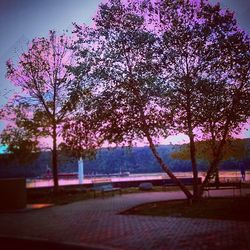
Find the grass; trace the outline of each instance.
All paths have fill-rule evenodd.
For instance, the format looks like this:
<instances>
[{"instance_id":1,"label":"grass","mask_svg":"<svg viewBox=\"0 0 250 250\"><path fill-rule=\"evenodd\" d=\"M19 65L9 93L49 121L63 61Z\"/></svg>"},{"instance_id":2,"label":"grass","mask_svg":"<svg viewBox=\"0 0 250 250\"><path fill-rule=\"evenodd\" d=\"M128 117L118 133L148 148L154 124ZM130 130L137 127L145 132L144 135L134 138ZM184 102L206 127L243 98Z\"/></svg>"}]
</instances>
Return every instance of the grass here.
<instances>
[{"instance_id":1,"label":"grass","mask_svg":"<svg viewBox=\"0 0 250 250\"><path fill-rule=\"evenodd\" d=\"M149 203L138 206L128 210L122 213L128 215L137 215L160 216L185 217L192 218L199 218L216 219L229 220L246 221L250 221L250 197L238 197L236 198L214 198L204 199L199 202L192 204L190 204L185 200L165 201Z\"/></svg>"},{"instance_id":2,"label":"grass","mask_svg":"<svg viewBox=\"0 0 250 250\"><path fill-rule=\"evenodd\" d=\"M93 197L93 195L90 191L82 190L64 190L60 189L58 193L54 194L53 191L32 190L32 192L28 191L27 196L27 202L30 204L49 204L62 205L78 201L89 199Z\"/></svg>"},{"instance_id":3,"label":"grass","mask_svg":"<svg viewBox=\"0 0 250 250\"><path fill-rule=\"evenodd\" d=\"M82 189L72 188L71 189L65 188L60 188L58 194L53 194L52 189L49 191L40 190L38 189L28 190L28 194L27 196L29 205L30 204L39 204L37 203L43 204L50 203L57 205L62 205L70 203L89 199L94 198L94 193L90 190L86 189ZM164 190L161 186L157 187L157 186L150 191L146 191L149 192L155 192L164 191L168 192L173 191L179 191L179 188L175 186L166 187ZM142 192L138 187L132 187L130 188L126 188L122 189L122 194L126 194ZM97 197L102 197L102 196L101 192L97 192ZM113 194L109 193L108 193L104 195L106 196L110 196ZM116 193L114 194L119 195L117 191Z\"/></svg>"}]
</instances>

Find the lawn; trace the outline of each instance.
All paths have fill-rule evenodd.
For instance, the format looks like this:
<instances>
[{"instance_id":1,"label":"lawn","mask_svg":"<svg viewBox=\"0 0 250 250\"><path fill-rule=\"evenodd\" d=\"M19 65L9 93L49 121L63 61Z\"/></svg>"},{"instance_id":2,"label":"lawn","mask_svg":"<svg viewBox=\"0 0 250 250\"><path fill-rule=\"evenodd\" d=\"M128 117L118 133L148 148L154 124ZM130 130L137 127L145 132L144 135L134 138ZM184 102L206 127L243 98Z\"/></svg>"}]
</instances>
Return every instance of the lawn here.
<instances>
[{"instance_id":1,"label":"lawn","mask_svg":"<svg viewBox=\"0 0 250 250\"><path fill-rule=\"evenodd\" d=\"M28 190L27 199L28 197L28 203L31 204L42 204L46 203L49 204L62 205L70 203L88 199L94 198L94 194L91 190L87 189L71 188L60 188L58 193L54 194L52 189L48 190L38 189ZM177 191L181 190L178 187L174 186L167 187L163 189L163 188L159 186L159 187L155 186L151 191L145 191L148 192L154 192L164 191L166 192ZM132 187L130 188L126 188L122 189L122 194L127 194L132 193L143 192L137 187ZM97 192L97 197L102 197L102 196L101 192ZM109 193L104 195L106 196L110 196L113 194ZM119 195L117 192L115 195Z\"/></svg>"},{"instance_id":2,"label":"lawn","mask_svg":"<svg viewBox=\"0 0 250 250\"><path fill-rule=\"evenodd\" d=\"M214 219L231 220L246 221L250 221L250 197L239 197L235 198L205 198L199 202L190 204L185 200L163 201L144 204L130 209L122 213L128 215L137 215L160 216L185 217L190 218L201 218Z\"/></svg>"}]
</instances>

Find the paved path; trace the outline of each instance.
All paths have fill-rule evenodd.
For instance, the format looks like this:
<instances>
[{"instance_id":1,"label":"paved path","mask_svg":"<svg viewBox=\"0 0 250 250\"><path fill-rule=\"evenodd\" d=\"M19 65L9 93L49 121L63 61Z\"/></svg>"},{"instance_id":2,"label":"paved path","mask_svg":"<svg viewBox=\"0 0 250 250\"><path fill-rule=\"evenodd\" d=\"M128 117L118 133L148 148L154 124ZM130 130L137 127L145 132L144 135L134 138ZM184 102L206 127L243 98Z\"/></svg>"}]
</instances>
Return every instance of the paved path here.
<instances>
[{"instance_id":1,"label":"paved path","mask_svg":"<svg viewBox=\"0 0 250 250\"><path fill-rule=\"evenodd\" d=\"M155 193L140 193L121 195L102 199L102 198L72 203L67 205L59 206L26 212L12 213L0 213L0 235L36 238L67 243L73 243L79 245L92 245L96 247L104 247L112 249L200 249L243 249L250 249L250 223L246 222L200 219L195 219L171 217L158 217L127 215L119 215L118 213L128 208L142 203L160 200L166 200L184 198L182 192L159 192Z\"/></svg>"}]
</instances>

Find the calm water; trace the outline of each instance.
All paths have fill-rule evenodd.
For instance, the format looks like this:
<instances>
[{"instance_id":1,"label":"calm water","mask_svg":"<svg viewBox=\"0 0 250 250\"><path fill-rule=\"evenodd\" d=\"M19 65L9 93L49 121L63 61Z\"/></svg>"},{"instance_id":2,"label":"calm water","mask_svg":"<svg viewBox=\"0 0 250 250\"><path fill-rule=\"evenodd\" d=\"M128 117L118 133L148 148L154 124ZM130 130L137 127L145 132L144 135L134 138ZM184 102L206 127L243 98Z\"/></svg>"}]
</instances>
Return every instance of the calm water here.
<instances>
[{"instance_id":1,"label":"calm water","mask_svg":"<svg viewBox=\"0 0 250 250\"><path fill-rule=\"evenodd\" d=\"M142 180L146 180L144 181L150 180L165 179L169 179L169 177L164 173L155 173L147 174L149 173L145 174L130 174L129 176L119 177L112 177L108 178L106 177L102 177L84 178L83 183L84 184L89 184L95 182L102 182L100 181L107 182L125 181ZM53 180L51 179L27 179L26 184L27 187L40 187L53 186ZM240 172L238 171L220 171L220 177L222 180L226 180L232 178L240 178L241 176ZM79 180L76 178L65 179L61 178L63 179L59 179L59 184L60 186L69 185L79 184ZM192 176L192 172L175 172L174 174L178 177L187 177L191 178ZM250 181L250 171L246 171L246 181ZM205 173L200 171L199 175L203 180L205 176Z\"/></svg>"}]
</instances>

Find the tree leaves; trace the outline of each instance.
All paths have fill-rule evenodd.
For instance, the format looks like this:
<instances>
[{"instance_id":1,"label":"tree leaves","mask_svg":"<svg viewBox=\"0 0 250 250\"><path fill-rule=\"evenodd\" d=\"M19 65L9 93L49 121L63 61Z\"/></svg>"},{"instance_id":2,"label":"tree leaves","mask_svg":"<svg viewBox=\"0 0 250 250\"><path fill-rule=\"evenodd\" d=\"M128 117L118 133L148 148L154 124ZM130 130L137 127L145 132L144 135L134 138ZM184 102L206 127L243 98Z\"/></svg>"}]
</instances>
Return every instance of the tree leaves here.
<instances>
[{"instance_id":1,"label":"tree leaves","mask_svg":"<svg viewBox=\"0 0 250 250\"><path fill-rule=\"evenodd\" d=\"M8 160L12 161L16 161L20 164L25 164L29 163L33 161L39 156L39 152L38 141L33 135L28 132L30 131L25 130L20 127L16 128L9 126L3 130L0 136L1 144L6 145L7 145L7 154Z\"/></svg>"}]
</instances>

